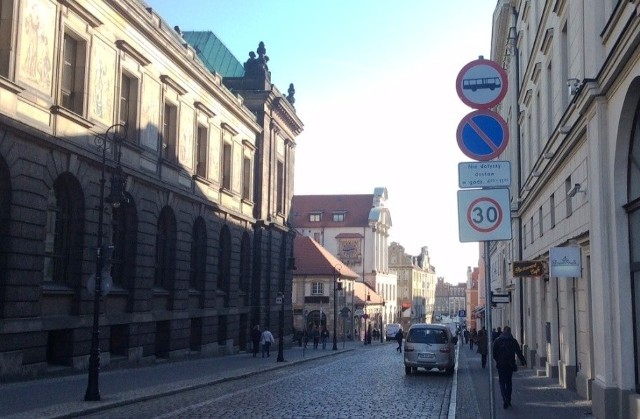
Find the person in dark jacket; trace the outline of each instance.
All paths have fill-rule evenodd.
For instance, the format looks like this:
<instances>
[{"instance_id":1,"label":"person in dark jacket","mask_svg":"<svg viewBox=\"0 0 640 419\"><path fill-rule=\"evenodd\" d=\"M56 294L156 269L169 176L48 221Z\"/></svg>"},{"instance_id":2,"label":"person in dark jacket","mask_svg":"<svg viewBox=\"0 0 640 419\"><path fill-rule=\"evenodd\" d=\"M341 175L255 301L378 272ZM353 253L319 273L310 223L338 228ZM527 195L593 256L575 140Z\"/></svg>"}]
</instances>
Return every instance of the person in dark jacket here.
<instances>
[{"instance_id":1,"label":"person in dark jacket","mask_svg":"<svg viewBox=\"0 0 640 419\"><path fill-rule=\"evenodd\" d=\"M402 349L403 333L402 329L399 329L396 334L395 337L396 340L398 344L397 351L398 352L402 353Z\"/></svg>"},{"instance_id":2,"label":"person in dark jacket","mask_svg":"<svg viewBox=\"0 0 640 419\"><path fill-rule=\"evenodd\" d=\"M470 350L473 350L474 343L476 342L477 338L477 333L476 329L472 329L469 340Z\"/></svg>"},{"instance_id":3,"label":"person in dark jacket","mask_svg":"<svg viewBox=\"0 0 640 419\"><path fill-rule=\"evenodd\" d=\"M503 401L503 408L506 409L511 406L512 384L512 374L517 368L515 357L517 356L523 366L526 366L526 360L523 355L519 344L515 338L511 335L511 331L509 326L505 326L500 336L493 341L493 357L496 362L496 366L498 370L500 388Z\"/></svg>"},{"instance_id":4,"label":"person in dark jacket","mask_svg":"<svg viewBox=\"0 0 640 419\"><path fill-rule=\"evenodd\" d=\"M482 368L486 368L487 359L488 351L488 337L486 329L483 327L478 333L476 342L478 347L477 351L481 356L481 360Z\"/></svg>"},{"instance_id":5,"label":"person in dark jacket","mask_svg":"<svg viewBox=\"0 0 640 419\"><path fill-rule=\"evenodd\" d=\"M260 347L260 340L262 333L260 330L260 326L259 325L255 325L251 332L251 338L253 350L253 357L256 357Z\"/></svg>"}]
</instances>

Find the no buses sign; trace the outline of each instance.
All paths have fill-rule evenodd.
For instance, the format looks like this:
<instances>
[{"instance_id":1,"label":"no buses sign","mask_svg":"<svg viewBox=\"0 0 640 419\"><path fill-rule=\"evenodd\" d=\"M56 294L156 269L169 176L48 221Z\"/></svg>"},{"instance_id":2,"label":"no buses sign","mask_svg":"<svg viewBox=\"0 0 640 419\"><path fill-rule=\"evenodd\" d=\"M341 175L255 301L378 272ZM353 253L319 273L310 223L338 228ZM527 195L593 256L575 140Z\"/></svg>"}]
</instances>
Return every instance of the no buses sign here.
<instances>
[{"instance_id":1,"label":"no buses sign","mask_svg":"<svg viewBox=\"0 0 640 419\"><path fill-rule=\"evenodd\" d=\"M462 190L457 192L459 215L459 242L472 242L496 240L508 240L512 239L509 190L501 187L500 189Z\"/></svg>"}]
</instances>

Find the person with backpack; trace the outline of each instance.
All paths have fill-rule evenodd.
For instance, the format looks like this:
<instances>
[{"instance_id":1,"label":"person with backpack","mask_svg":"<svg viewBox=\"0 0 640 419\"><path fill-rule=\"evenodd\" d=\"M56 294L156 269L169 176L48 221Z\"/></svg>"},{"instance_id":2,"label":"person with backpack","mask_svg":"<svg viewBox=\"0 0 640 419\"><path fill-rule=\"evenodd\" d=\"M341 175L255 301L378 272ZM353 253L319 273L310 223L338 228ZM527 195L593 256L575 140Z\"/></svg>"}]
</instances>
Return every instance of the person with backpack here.
<instances>
[{"instance_id":1,"label":"person with backpack","mask_svg":"<svg viewBox=\"0 0 640 419\"><path fill-rule=\"evenodd\" d=\"M522 366L526 366L526 360L523 355L518 342L511 334L511 330L509 326L505 326L500 336L493 341L493 357L496 362L496 366L498 370L500 390L503 400L503 408L506 409L511 406L512 384L512 373L517 370L517 366L515 358L517 356L520 361Z\"/></svg>"}]
</instances>

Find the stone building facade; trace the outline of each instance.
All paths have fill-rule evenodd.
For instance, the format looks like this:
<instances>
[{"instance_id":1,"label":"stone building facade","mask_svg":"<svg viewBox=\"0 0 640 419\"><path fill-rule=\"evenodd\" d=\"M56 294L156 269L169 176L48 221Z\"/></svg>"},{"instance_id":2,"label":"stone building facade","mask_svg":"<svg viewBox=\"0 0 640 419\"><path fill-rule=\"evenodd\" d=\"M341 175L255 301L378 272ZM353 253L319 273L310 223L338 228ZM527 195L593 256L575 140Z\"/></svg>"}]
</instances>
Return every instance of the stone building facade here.
<instances>
[{"instance_id":1,"label":"stone building facade","mask_svg":"<svg viewBox=\"0 0 640 419\"><path fill-rule=\"evenodd\" d=\"M227 77L201 60L192 46L144 3L133 0L78 1L74 0L0 0L0 261L0 376L33 375L54 365L86 369L91 343L95 276L104 278L99 320L101 364L141 362L196 353L228 354L248 349L250 326L258 323L277 330L280 305L275 303L278 293L291 296L292 231L286 225L292 193L296 137L303 129L293 106L293 92L286 96L271 84L262 43L244 67L245 72ZM291 297L285 299L285 334L291 333ZM104 269L96 269L97 243L102 242Z\"/></svg>"},{"instance_id":2,"label":"stone building facade","mask_svg":"<svg viewBox=\"0 0 640 419\"><path fill-rule=\"evenodd\" d=\"M593 415L598 418L635 418L640 416L640 255L640 227L637 221L640 207L640 172L637 164L640 147L639 115L640 111L640 59L637 52L640 39L640 2L611 0L587 2L564 0L500 0L496 8L493 21L491 58L507 70L509 89L504 100L496 109L508 123L511 136L510 144L499 159L512 161L511 205L513 240L492 243L487 268L493 291L512 294L511 303L493 309L492 317L503 325L510 325L514 334L523 345L530 365L558 381L561 386L591 400ZM514 274L512 267L514 261L543 261L549 269L539 275L519 276ZM554 259L552 251L579 250L576 258ZM559 266L572 266L576 271L571 275L553 272Z\"/></svg>"}]
</instances>

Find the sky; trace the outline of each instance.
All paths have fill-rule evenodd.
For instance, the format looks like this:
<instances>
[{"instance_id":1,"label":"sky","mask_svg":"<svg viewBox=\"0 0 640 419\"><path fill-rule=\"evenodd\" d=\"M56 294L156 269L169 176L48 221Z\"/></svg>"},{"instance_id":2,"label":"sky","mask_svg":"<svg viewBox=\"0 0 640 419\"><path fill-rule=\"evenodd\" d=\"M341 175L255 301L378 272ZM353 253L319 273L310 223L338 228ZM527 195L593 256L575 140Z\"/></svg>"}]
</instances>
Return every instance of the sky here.
<instances>
[{"instance_id":1,"label":"sky","mask_svg":"<svg viewBox=\"0 0 640 419\"><path fill-rule=\"evenodd\" d=\"M467 266L478 267L479 243L460 243L458 227L458 163L471 160L459 149L456 138L457 127L462 118L473 110L462 103L456 92L456 76L465 65L481 56L490 58L492 19L497 0L144 0L172 27L178 25L182 31L211 30L243 64L261 41L265 42L272 82L285 94L291 82L295 87L295 109L305 129L297 138L294 195L330 194L372 194L376 187L388 188L388 205L392 220L389 241L400 243L408 254L415 255L426 245L437 276L452 284L466 281Z\"/></svg>"}]
</instances>

